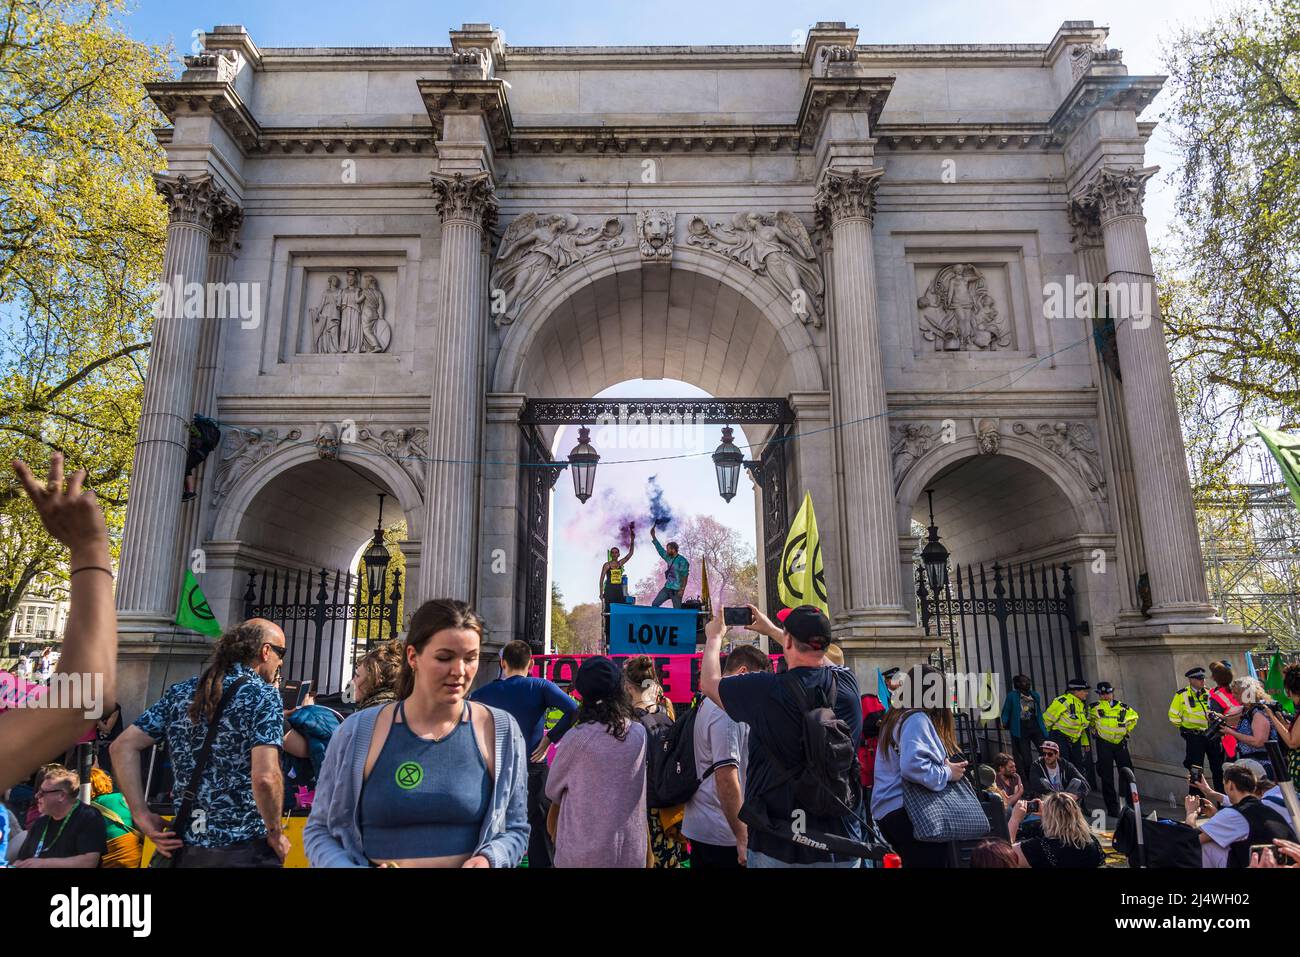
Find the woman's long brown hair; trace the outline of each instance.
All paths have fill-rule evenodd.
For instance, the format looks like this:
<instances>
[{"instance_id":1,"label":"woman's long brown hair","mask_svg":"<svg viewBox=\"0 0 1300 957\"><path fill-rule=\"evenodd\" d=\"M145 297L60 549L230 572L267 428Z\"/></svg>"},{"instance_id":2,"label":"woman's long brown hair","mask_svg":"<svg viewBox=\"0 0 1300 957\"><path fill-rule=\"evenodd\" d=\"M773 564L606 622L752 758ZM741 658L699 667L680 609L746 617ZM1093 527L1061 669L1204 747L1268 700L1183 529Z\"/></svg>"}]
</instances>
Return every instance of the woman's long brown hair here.
<instances>
[{"instance_id":1,"label":"woman's long brown hair","mask_svg":"<svg viewBox=\"0 0 1300 957\"><path fill-rule=\"evenodd\" d=\"M221 699L223 691L223 680L228 671L237 664L251 665L256 662L263 644L268 643L263 626L259 624L242 623L226 631L217 641L213 654L200 678L188 711L189 717L196 723L205 723L209 721Z\"/></svg>"},{"instance_id":2,"label":"woman's long brown hair","mask_svg":"<svg viewBox=\"0 0 1300 957\"><path fill-rule=\"evenodd\" d=\"M948 754L952 755L960 750L958 746L954 712L951 707L940 706L936 708L927 707L911 708L896 707L889 710L879 730L878 740L884 748L897 750L899 746L898 733L903 722L913 714L922 713L929 717ZM922 681L942 681L942 699L945 704L950 703L948 683L945 674L938 669L925 665L919 670ZM913 689L913 695L920 693Z\"/></svg>"},{"instance_id":3,"label":"woman's long brown hair","mask_svg":"<svg viewBox=\"0 0 1300 957\"><path fill-rule=\"evenodd\" d=\"M428 601L419 607L412 617L406 641L406 647L414 647L418 656L435 633L446 629L467 629L476 633L481 641L486 630L484 622L467 603L453 599L446 598ZM414 689L414 673L411 669L407 655L403 653L401 671L398 681L397 695L399 699L408 698Z\"/></svg>"}]
</instances>

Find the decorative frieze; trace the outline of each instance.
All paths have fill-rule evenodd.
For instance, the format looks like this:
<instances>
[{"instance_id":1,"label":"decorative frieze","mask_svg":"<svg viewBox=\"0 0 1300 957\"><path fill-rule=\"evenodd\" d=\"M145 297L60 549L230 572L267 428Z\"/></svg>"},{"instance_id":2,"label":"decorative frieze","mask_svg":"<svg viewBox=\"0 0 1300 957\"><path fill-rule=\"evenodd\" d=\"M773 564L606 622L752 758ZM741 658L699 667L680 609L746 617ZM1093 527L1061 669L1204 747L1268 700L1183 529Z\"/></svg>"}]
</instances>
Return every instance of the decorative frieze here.
<instances>
[{"instance_id":1,"label":"decorative frieze","mask_svg":"<svg viewBox=\"0 0 1300 957\"><path fill-rule=\"evenodd\" d=\"M890 446L894 487L898 488L908 471L932 448L936 435L934 428L928 424L910 422L890 427Z\"/></svg>"},{"instance_id":2,"label":"decorative frieze","mask_svg":"<svg viewBox=\"0 0 1300 957\"><path fill-rule=\"evenodd\" d=\"M687 227L687 244L719 253L746 266L758 274L768 277L788 300L794 313L806 324L819 328L823 325L825 285L811 238L800 219L788 210L772 213L741 212L734 215L729 226L716 222L711 224L701 216L693 216Z\"/></svg>"},{"instance_id":3,"label":"decorative frieze","mask_svg":"<svg viewBox=\"0 0 1300 957\"><path fill-rule=\"evenodd\" d=\"M338 273L329 273L316 305L308 308L313 351L318 354L383 353L388 351L392 338L392 328L386 316L386 303L377 276L351 267L344 271L342 280Z\"/></svg>"},{"instance_id":4,"label":"decorative frieze","mask_svg":"<svg viewBox=\"0 0 1300 957\"><path fill-rule=\"evenodd\" d=\"M517 217L506 229L498 250L492 278L491 311L498 326L512 323L519 315L523 307L546 283L573 265L596 253L620 247L624 243L622 223L615 217L608 217L595 224L584 226L579 216L567 213L543 214L529 212Z\"/></svg>"},{"instance_id":5,"label":"decorative frieze","mask_svg":"<svg viewBox=\"0 0 1300 957\"><path fill-rule=\"evenodd\" d=\"M250 428L246 429L228 429L224 438L213 486L213 504L219 503L257 465L283 444L301 439L302 433L300 429L289 429L282 435L279 429Z\"/></svg>"},{"instance_id":6,"label":"decorative frieze","mask_svg":"<svg viewBox=\"0 0 1300 957\"><path fill-rule=\"evenodd\" d=\"M1019 436L1035 436L1040 444L1060 458L1083 478L1090 489L1102 499L1107 497L1106 482L1100 466L1100 457L1094 442L1091 430L1085 424L1077 422L1056 421L1039 423L1035 426L1025 422L1014 422L1012 431Z\"/></svg>"},{"instance_id":7,"label":"decorative frieze","mask_svg":"<svg viewBox=\"0 0 1300 957\"><path fill-rule=\"evenodd\" d=\"M992 351L1009 346L1011 342L1009 327L999 310L982 272L972 263L959 263L945 266L939 270L917 302L920 315L920 327L923 338L933 343L936 351Z\"/></svg>"},{"instance_id":8,"label":"decorative frieze","mask_svg":"<svg viewBox=\"0 0 1300 957\"><path fill-rule=\"evenodd\" d=\"M642 260L668 262L673 252L675 215L669 212L658 208L641 210L637 212L636 226Z\"/></svg>"},{"instance_id":9,"label":"decorative frieze","mask_svg":"<svg viewBox=\"0 0 1300 957\"><path fill-rule=\"evenodd\" d=\"M974 421L975 433L978 450L980 455L997 455L1000 450L1000 420L996 418L981 418Z\"/></svg>"}]
</instances>

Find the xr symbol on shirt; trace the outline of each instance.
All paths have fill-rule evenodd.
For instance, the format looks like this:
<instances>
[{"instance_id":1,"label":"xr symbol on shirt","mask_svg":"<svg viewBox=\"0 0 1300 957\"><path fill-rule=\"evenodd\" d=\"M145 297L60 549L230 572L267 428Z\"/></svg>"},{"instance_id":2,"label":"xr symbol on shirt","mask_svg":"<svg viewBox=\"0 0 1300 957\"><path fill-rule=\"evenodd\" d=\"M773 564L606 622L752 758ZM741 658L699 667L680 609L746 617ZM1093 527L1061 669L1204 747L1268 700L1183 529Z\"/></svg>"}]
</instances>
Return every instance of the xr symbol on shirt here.
<instances>
[{"instance_id":1,"label":"xr symbol on shirt","mask_svg":"<svg viewBox=\"0 0 1300 957\"><path fill-rule=\"evenodd\" d=\"M395 774L395 781L400 788L407 790L416 788L423 779L423 771L421 766L413 762L405 762L398 767Z\"/></svg>"}]
</instances>

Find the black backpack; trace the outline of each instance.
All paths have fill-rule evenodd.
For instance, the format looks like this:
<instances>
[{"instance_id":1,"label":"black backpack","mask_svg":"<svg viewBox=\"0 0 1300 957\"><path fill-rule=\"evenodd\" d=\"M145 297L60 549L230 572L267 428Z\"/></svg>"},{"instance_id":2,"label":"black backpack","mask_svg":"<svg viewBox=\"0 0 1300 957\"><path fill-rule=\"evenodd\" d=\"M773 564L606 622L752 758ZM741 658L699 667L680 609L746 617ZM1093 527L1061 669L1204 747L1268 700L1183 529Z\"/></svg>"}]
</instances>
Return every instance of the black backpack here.
<instances>
[{"instance_id":1,"label":"black backpack","mask_svg":"<svg viewBox=\"0 0 1300 957\"><path fill-rule=\"evenodd\" d=\"M702 696L697 695L691 706L673 721L642 722L647 732L647 783L646 794L647 808L670 808L685 804L695 794L702 782L724 762L709 767L702 777L696 775L696 760L694 742L694 729Z\"/></svg>"},{"instance_id":2,"label":"black backpack","mask_svg":"<svg viewBox=\"0 0 1300 957\"><path fill-rule=\"evenodd\" d=\"M818 688L813 702L797 676L784 680L801 716L802 734L802 761L797 769L786 769L771 747L763 744L782 775L776 785L793 782L795 807L817 817L841 817L854 815L861 798L860 772L857 757L857 743L852 738L848 724L837 717L833 708L835 694L838 689L838 669L831 668L832 684L829 699L825 688Z\"/></svg>"}]
</instances>

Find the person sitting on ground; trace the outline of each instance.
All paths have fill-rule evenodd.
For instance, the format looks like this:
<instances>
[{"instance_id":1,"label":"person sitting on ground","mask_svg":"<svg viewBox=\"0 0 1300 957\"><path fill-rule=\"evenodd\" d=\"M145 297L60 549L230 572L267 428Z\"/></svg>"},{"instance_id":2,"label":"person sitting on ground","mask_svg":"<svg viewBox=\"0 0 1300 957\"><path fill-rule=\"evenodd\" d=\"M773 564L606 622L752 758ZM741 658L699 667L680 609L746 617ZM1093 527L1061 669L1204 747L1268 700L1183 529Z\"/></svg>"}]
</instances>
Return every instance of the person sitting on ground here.
<instances>
[{"instance_id":1,"label":"person sitting on ground","mask_svg":"<svg viewBox=\"0 0 1300 957\"><path fill-rule=\"evenodd\" d=\"M69 608L57 672L68 675L102 677L102 702L116 701L117 622L113 598L108 535L104 517L92 490L82 488L86 475L84 468L73 473L64 490L63 455L52 454L46 481L39 484L26 464L15 459L12 464L47 533L69 549L67 564L69 579ZM73 707L14 708L0 713L0 792L18 784L44 763L73 746L93 728L97 715L88 713L82 700Z\"/></svg>"},{"instance_id":2,"label":"person sitting on ground","mask_svg":"<svg viewBox=\"0 0 1300 957\"><path fill-rule=\"evenodd\" d=\"M75 868L86 869L98 867L107 849L107 830L104 818L92 807L79 803L78 796L80 781L76 773L62 766L45 772L36 796L42 813L30 829L14 864L18 868Z\"/></svg>"},{"instance_id":3,"label":"person sitting on ground","mask_svg":"<svg viewBox=\"0 0 1300 957\"><path fill-rule=\"evenodd\" d=\"M1040 797L1056 792L1064 792L1079 800L1086 796L1090 789L1086 779L1076 766L1061 756L1059 746L1055 741L1047 740L1039 744L1040 756L1028 772L1029 783L1028 790L1031 797Z\"/></svg>"},{"instance_id":4,"label":"person sitting on ground","mask_svg":"<svg viewBox=\"0 0 1300 957\"><path fill-rule=\"evenodd\" d=\"M519 864L527 844L527 755L519 726L506 711L469 701L469 691L478 670L485 624L468 604L451 598L426 601L410 619L398 703L358 711L344 721L331 739L304 834L306 852L312 867L362 867L513 868Z\"/></svg>"},{"instance_id":5,"label":"person sitting on ground","mask_svg":"<svg viewBox=\"0 0 1300 957\"><path fill-rule=\"evenodd\" d=\"M397 701L397 690L404 662L403 643L393 638L373 646L356 664L349 694L344 700L350 698L356 711Z\"/></svg>"},{"instance_id":6,"label":"person sitting on ground","mask_svg":"<svg viewBox=\"0 0 1300 957\"><path fill-rule=\"evenodd\" d=\"M1279 838L1294 841L1296 837L1285 814L1285 808L1261 801L1255 794L1261 779L1240 759L1223 767L1224 796L1230 805L1216 810L1212 802L1190 794L1185 800L1186 824L1199 829L1203 868L1246 868L1250 862L1250 846L1260 844L1268 844Z\"/></svg>"},{"instance_id":7,"label":"person sitting on ground","mask_svg":"<svg viewBox=\"0 0 1300 957\"><path fill-rule=\"evenodd\" d=\"M1047 869L1091 869L1101 867L1104 860L1104 853L1092 832L1078 802L1067 792L1058 791L1041 798L1041 836L1016 843L1021 823L1030 812L1029 801L1017 802L1009 822L1010 837L1020 866Z\"/></svg>"},{"instance_id":8,"label":"person sitting on ground","mask_svg":"<svg viewBox=\"0 0 1300 957\"><path fill-rule=\"evenodd\" d=\"M546 793L552 804L547 821L555 843L554 867L644 868L653 866L647 821L646 794L647 733L643 725L636 720L621 669L606 656L593 656L581 664L572 684L581 700L575 724L558 746L549 771Z\"/></svg>"},{"instance_id":9,"label":"person sitting on ground","mask_svg":"<svg viewBox=\"0 0 1300 957\"><path fill-rule=\"evenodd\" d=\"M107 831L107 847L100 866L104 868L136 868L140 866L143 848L140 833L133 825L129 807L123 795L117 792L112 777L100 768L92 768L90 777L92 798L92 807L99 811L105 820Z\"/></svg>"},{"instance_id":10,"label":"person sitting on ground","mask_svg":"<svg viewBox=\"0 0 1300 957\"><path fill-rule=\"evenodd\" d=\"M995 772L995 778L994 785L1001 794L1008 812L1024 797L1024 787L1017 769L1015 758L1009 754L1002 752L995 756L993 764Z\"/></svg>"},{"instance_id":11,"label":"person sitting on ground","mask_svg":"<svg viewBox=\"0 0 1300 957\"><path fill-rule=\"evenodd\" d=\"M971 854L970 861L970 867L974 869L1013 869L1022 867L1021 860L1010 843L1001 839L986 839L975 847Z\"/></svg>"}]
</instances>

